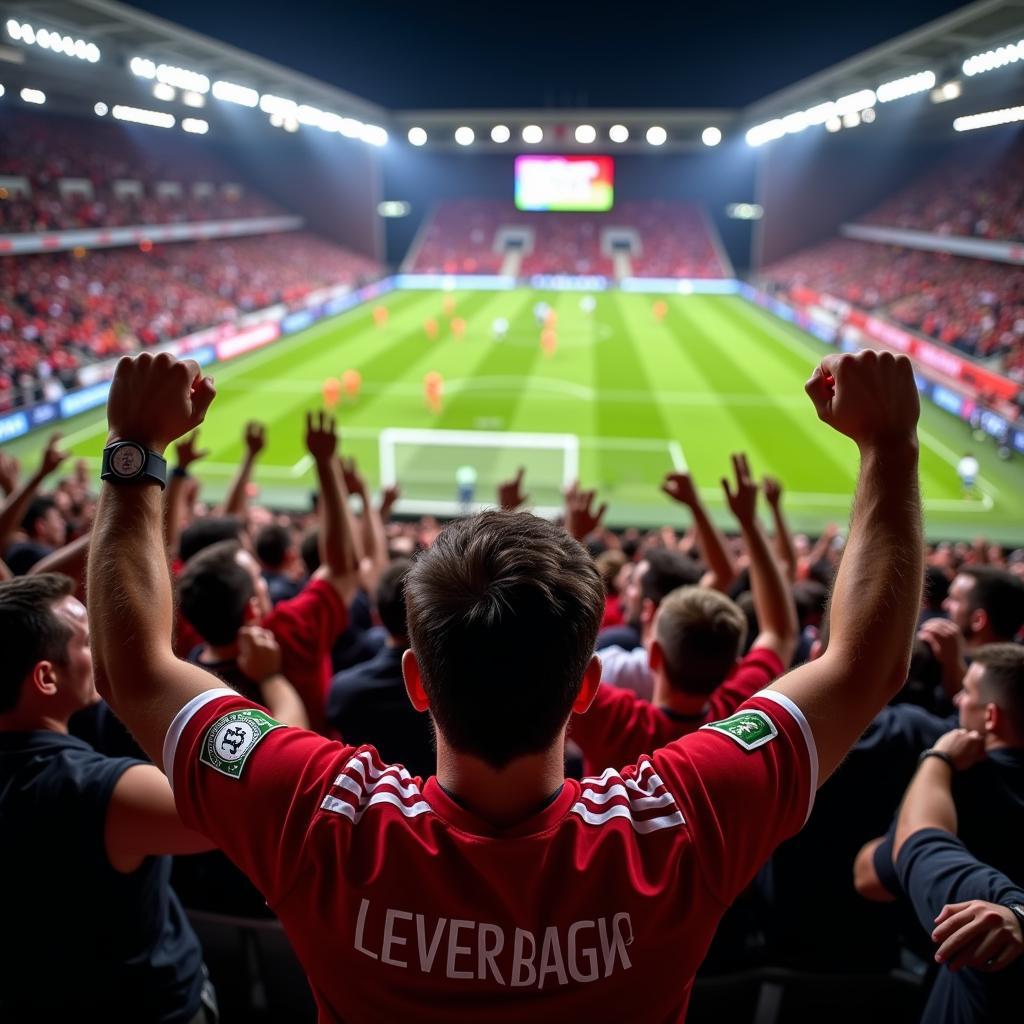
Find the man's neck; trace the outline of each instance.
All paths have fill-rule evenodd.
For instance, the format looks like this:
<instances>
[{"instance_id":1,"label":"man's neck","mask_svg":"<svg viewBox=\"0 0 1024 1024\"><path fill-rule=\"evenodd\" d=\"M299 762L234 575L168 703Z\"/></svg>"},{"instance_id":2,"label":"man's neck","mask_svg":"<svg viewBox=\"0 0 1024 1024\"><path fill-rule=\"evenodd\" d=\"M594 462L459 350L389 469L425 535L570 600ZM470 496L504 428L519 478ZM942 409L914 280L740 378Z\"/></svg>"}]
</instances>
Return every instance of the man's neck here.
<instances>
[{"instance_id":1,"label":"man's neck","mask_svg":"<svg viewBox=\"0 0 1024 1024\"><path fill-rule=\"evenodd\" d=\"M564 736L548 751L518 758L501 770L495 769L476 757L451 751L438 732L437 779L439 784L475 816L497 828L511 827L529 818L541 809L564 782Z\"/></svg>"},{"instance_id":2,"label":"man's neck","mask_svg":"<svg viewBox=\"0 0 1024 1024\"><path fill-rule=\"evenodd\" d=\"M26 710L16 709L0 716L0 732L17 732L50 731L66 735L68 731L67 719L62 719L52 715L42 714Z\"/></svg>"},{"instance_id":3,"label":"man's neck","mask_svg":"<svg viewBox=\"0 0 1024 1024\"><path fill-rule=\"evenodd\" d=\"M657 707L667 709L675 714L690 717L695 717L706 711L708 704L707 695L688 693L673 687L661 672L656 675L652 703Z\"/></svg>"}]
</instances>

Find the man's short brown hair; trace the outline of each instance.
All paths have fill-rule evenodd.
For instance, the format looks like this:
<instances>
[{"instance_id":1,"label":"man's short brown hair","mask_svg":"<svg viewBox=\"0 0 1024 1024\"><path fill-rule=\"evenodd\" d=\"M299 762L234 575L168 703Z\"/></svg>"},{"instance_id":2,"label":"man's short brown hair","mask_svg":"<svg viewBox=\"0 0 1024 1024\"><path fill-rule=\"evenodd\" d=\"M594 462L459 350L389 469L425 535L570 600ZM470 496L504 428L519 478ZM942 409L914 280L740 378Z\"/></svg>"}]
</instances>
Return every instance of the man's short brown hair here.
<instances>
[{"instance_id":1,"label":"man's short brown hair","mask_svg":"<svg viewBox=\"0 0 1024 1024\"><path fill-rule=\"evenodd\" d=\"M979 682L979 690L984 701L994 703L1006 714L1016 734L1024 740L1024 647L1011 643L995 643L980 646L972 653L972 662L980 664L985 668Z\"/></svg>"},{"instance_id":2,"label":"man's short brown hair","mask_svg":"<svg viewBox=\"0 0 1024 1024\"><path fill-rule=\"evenodd\" d=\"M531 514L491 511L449 524L429 549L418 556L404 581L409 635L436 726L454 750L477 757L498 769L519 757L548 749L567 720L592 655L604 608L604 590L594 562L584 548L560 528Z\"/></svg>"},{"instance_id":3,"label":"man's short brown hair","mask_svg":"<svg viewBox=\"0 0 1024 1024\"><path fill-rule=\"evenodd\" d=\"M655 638L664 656L666 678L674 689L695 694L709 694L723 682L733 667L745 641L747 630L745 617L739 607L725 595L709 588L689 586L673 590L660 604L655 622Z\"/></svg>"}]
</instances>

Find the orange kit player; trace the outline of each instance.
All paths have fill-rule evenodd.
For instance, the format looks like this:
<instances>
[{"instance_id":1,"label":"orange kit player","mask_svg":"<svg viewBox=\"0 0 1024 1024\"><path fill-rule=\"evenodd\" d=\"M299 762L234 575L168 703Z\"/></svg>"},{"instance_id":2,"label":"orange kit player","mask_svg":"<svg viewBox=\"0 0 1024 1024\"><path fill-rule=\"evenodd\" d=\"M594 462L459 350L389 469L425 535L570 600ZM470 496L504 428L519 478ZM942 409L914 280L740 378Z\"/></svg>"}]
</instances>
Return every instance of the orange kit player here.
<instances>
[{"instance_id":1,"label":"orange kit player","mask_svg":"<svg viewBox=\"0 0 1024 1024\"><path fill-rule=\"evenodd\" d=\"M383 306L377 306L373 308L372 315L375 323L378 327L382 327L387 323L389 315L389 311L387 307Z\"/></svg>"},{"instance_id":2,"label":"orange kit player","mask_svg":"<svg viewBox=\"0 0 1024 1024\"><path fill-rule=\"evenodd\" d=\"M455 338L460 339L464 336L466 329L466 323L464 319L460 317L456 317L451 320L450 325L452 333Z\"/></svg>"},{"instance_id":3,"label":"orange kit player","mask_svg":"<svg viewBox=\"0 0 1024 1024\"><path fill-rule=\"evenodd\" d=\"M424 330L428 338L432 340L437 338L439 330L437 319L429 318L424 322Z\"/></svg>"},{"instance_id":4,"label":"orange kit player","mask_svg":"<svg viewBox=\"0 0 1024 1024\"><path fill-rule=\"evenodd\" d=\"M362 381L361 374L356 369L347 369L342 376L342 387L347 398L353 401L357 400L359 396Z\"/></svg>"},{"instance_id":5,"label":"orange kit player","mask_svg":"<svg viewBox=\"0 0 1024 1024\"><path fill-rule=\"evenodd\" d=\"M424 393L426 404L435 415L441 412L442 405L443 377L437 371L429 371L424 378Z\"/></svg>"},{"instance_id":6,"label":"orange kit player","mask_svg":"<svg viewBox=\"0 0 1024 1024\"><path fill-rule=\"evenodd\" d=\"M449 295L446 295L443 300L442 306L444 314L450 318L454 313L456 308L456 302L453 296Z\"/></svg>"},{"instance_id":7,"label":"orange kit player","mask_svg":"<svg viewBox=\"0 0 1024 1024\"><path fill-rule=\"evenodd\" d=\"M340 399L340 394L341 386L339 380L333 377L328 377L323 381L322 391L324 406L329 410L334 410L337 406Z\"/></svg>"},{"instance_id":8,"label":"orange kit player","mask_svg":"<svg viewBox=\"0 0 1024 1024\"><path fill-rule=\"evenodd\" d=\"M548 358L552 358L555 354L557 350L557 334L555 330L551 328L546 328L541 334L540 342L543 353Z\"/></svg>"}]
</instances>

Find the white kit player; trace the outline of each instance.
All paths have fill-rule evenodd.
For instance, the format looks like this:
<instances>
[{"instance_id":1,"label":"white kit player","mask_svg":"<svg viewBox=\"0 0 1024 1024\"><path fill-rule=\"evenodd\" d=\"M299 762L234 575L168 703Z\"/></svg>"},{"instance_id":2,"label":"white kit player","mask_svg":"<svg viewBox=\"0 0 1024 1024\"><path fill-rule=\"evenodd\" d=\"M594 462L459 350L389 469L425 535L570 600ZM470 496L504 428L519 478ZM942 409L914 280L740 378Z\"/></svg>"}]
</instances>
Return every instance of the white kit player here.
<instances>
[{"instance_id":1,"label":"white kit player","mask_svg":"<svg viewBox=\"0 0 1024 1024\"><path fill-rule=\"evenodd\" d=\"M492 324L492 336L495 341L504 341L508 334L510 326L509 320L504 317L499 317L494 320Z\"/></svg>"},{"instance_id":2,"label":"white kit player","mask_svg":"<svg viewBox=\"0 0 1024 1024\"><path fill-rule=\"evenodd\" d=\"M980 466L976 457L967 451L958 463L957 470L965 495L974 496L976 492L976 484Z\"/></svg>"}]
</instances>

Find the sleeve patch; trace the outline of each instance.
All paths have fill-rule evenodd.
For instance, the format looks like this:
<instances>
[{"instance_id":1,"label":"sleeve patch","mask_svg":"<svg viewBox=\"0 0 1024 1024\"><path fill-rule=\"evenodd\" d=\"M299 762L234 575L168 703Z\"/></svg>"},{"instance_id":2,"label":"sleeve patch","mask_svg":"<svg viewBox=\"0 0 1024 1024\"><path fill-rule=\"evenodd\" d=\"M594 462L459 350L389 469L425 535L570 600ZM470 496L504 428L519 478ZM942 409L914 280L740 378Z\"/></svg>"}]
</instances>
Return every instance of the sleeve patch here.
<instances>
[{"instance_id":1,"label":"sleeve patch","mask_svg":"<svg viewBox=\"0 0 1024 1024\"><path fill-rule=\"evenodd\" d=\"M220 773L237 780L241 777L248 759L254 749L268 733L284 726L256 708L242 708L223 715L207 728L200 750L199 761Z\"/></svg>"},{"instance_id":2,"label":"sleeve patch","mask_svg":"<svg viewBox=\"0 0 1024 1024\"><path fill-rule=\"evenodd\" d=\"M721 732L728 736L745 750L752 751L775 739L779 735L775 725L767 715L759 710L751 709L741 711L721 721L707 724L700 728Z\"/></svg>"}]
</instances>

